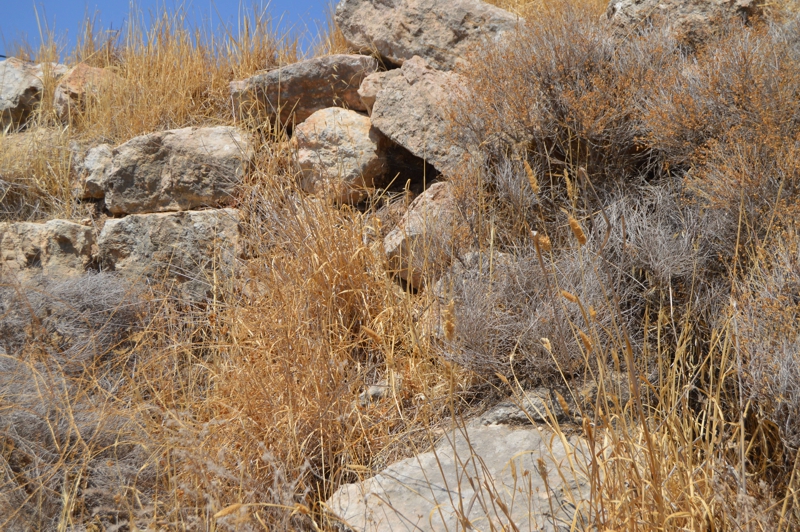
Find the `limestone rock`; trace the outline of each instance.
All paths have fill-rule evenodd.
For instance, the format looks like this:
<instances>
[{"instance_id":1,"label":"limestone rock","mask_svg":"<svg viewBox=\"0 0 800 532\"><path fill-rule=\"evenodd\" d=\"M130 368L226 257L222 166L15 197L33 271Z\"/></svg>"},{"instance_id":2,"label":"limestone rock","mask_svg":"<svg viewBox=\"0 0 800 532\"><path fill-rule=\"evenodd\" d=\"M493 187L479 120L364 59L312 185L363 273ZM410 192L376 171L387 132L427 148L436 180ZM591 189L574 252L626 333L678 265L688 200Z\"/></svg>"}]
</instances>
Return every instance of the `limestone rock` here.
<instances>
[{"instance_id":1,"label":"limestone rock","mask_svg":"<svg viewBox=\"0 0 800 532\"><path fill-rule=\"evenodd\" d=\"M80 111L84 109L87 97L91 95L97 96L99 92L111 84L115 75L107 70L88 66L84 63L80 63L64 74L55 90L54 99L54 106L62 121L68 121L71 112Z\"/></svg>"},{"instance_id":2,"label":"limestone rock","mask_svg":"<svg viewBox=\"0 0 800 532\"><path fill-rule=\"evenodd\" d=\"M328 108L314 113L295 129L293 141L297 150L297 162L303 174L301 186L307 192L326 197L338 203L355 203L364 197L365 192L381 184L387 168L385 153L388 142L384 135L372 126L369 118L354 111L338 108Z\"/></svg>"},{"instance_id":3,"label":"limestone rock","mask_svg":"<svg viewBox=\"0 0 800 532\"><path fill-rule=\"evenodd\" d=\"M147 276L158 281L170 280L180 285L180 292L191 300L201 300L213 291L213 271L220 278L230 272L238 250L240 212L236 209L225 209L132 215L117 219L107 220L98 239L99 261L101 269L123 272L131 276Z\"/></svg>"},{"instance_id":4,"label":"limestone rock","mask_svg":"<svg viewBox=\"0 0 800 532\"><path fill-rule=\"evenodd\" d=\"M17 223L0 223L0 272L19 277L25 277L40 274L51 276L67 277L84 273L91 265L95 240L92 228L68 221L55 219L44 223L21 222Z\"/></svg>"},{"instance_id":5,"label":"limestone rock","mask_svg":"<svg viewBox=\"0 0 800 532\"><path fill-rule=\"evenodd\" d=\"M606 15L613 25L626 34L650 20L656 18L662 18L675 32L678 38L687 43L693 45L701 43L712 34L719 23L734 17L746 21L761 14L764 2L760 0L610 0Z\"/></svg>"},{"instance_id":6,"label":"limestone rock","mask_svg":"<svg viewBox=\"0 0 800 532\"><path fill-rule=\"evenodd\" d=\"M340 487L326 503L332 521L355 532L442 531L464 529L467 521L480 530L539 530L554 531L569 530L574 516L578 531L588 527L585 514L580 511L581 502L588 500L590 486L582 471L586 471L591 455L583 442L574 438L565 442L543 427L516 429L503 425L482 426L478 424L449 432L436 446L435 450L393 464L373 478ZM538 463L540 458L547 471L547 483L540 477ZM509 514L502 511L497 501L502 501ZM571 470L569 457L576 466Z\"/></svg>"},{"instance_id":7,"label":"limestone rock","mask_svg":"<svg viewBox=\"0 0 800 532\"><path fill-rule=\"evenodd\" d=\"M77 197L84 200L91 199L102 199L104 196L103 183L106 175L111 168L113 155L111 146L107 144L102 144L89 149L80 165L78 170Z\"/></svg>"},{"instance_id":8,"label":"limestone rock","mask_svg":"<svg viewBox=\"0 0 800 532\"><path fill-rule=\"evenodd\" d=\"M512 397L496 405L480 417L480 422L485 425L527 425L537 423L545 424L551 422L550 414L560 422L567 421L572 413L573 407L566 413L550 390L544 387L540 387L535 389L523 392L520 397Z\"/></svg>"},{"instance_id":9,"label":"limestone rock","mask_svg":"<svg viewBox=\"0 0 800 532\"><path fill-rule=\"evenodd\" d=\"M371 83L382 83L382 89L377 92L371 116L372 124L393 141L407 149L416 156L425 160L442 172L452 169L462 160L465 151L448 141L448 121L446 115L448 103L454 88L460 85L460 77L454 73L440 72L430 67L419 56L404 62L399 74L389 72L385 74L382 80L371 80Z\"/></svg>"},{"instance_id":10,"label":"limestone rock","mask_svg":"<svg viewBox=\"0 0 800 532\"><path fill-rule=\"evenodd\" d=\"M358 93L367 112L371 114L378 92L383 89L385 85L388 81L401 74L399 69L383 72L376 72L364 78L358 90Z\"/></svg>"},{"instance_id":11,"label":"limestone rock","mask_svg":"<svg viewBox=\"0 0 800 532\"><path fill-rule=\"evenodd\" d=\"M5 129L10 126L15 128L24 125L30 114L41 100L43 88L43 81L48 75L57 78L66 72L67 67L63 65L50 63L36 64L25 62L15 58L10 58L0 61L0 129Z\"/></svg>"},{"instance_id":12,"label":"limestone rock","mask_svg":"<svg viewBox=\"0 0 800 532\"><path fill-rule=\"evenodd\" d=\"M293 115L295 124L307 119L313 112L333 106L344 107L355 110L365 110L357 91L364 77L378 70L378 61L368 56L338 54L304 61L267 72L258 74L245 80L232 82L230 85L235 117L244 117L251 115L258 115L263 112L271 119L278 115L282 124L291 123Z\"/></svg>"},{"instance_id":13,"label":"limestone rock","mask_svg":"<svg viewBox=\"0 0 800 532\"><path fill-rule=\"evenodd\" d=\"M448 267L451 259L453 242L458 236L457 223L458 219L456 205L451 183L441 182L434 184L412 202L398 225L384 238L384 249L388 259L390 268L417 290L432 279L425 279L425 274L432 275L442 271Z\"/></svg>"},{"instance_id":14,"label":"limestone rock","mask_svg":"<svg viewBox=\"0 0 800 532\"><path fill-rule=\"evenodd\" d=\"M479 0L342 0L337 6L335 19L345 38L352 47L363 52L377 50L380 55L392 63L401 64L414 56L422 57L435 68L442 70L452 70L463 56L480 45L485 40L494 41L500 38L503 33L514 30L519 22L518 16Z\"/></svg>"},{"instance_id":15,"label":"limestone rock","mask_svg":"<svg viewBox=\"0 0 800 532\"><path fill-rule=\"evenodd\" d=\"M245 133L235 128L221 126L206 128L187 128L160 132L137 137L115 148L111 167L103 180L103 188L107 207L113 214L146 213L186 210L204 206L213 206L228 202L235 188L240 182L253 155L253 150Z\"/></svg>"}]
</instances>

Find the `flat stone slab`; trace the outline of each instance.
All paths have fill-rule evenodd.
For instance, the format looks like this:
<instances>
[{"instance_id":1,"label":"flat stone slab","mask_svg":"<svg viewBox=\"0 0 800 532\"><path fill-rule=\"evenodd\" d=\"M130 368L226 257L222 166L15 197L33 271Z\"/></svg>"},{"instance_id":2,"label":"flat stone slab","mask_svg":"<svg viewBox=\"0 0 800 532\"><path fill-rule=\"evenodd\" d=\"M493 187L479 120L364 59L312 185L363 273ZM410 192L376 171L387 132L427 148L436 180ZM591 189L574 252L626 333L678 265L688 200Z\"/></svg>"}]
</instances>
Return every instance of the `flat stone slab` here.
<instances>
[{"instance_id":1,"label":"flat stone slab","mask_svg":"<svg viewBox=\"0 0 800 532\"><path fill-rule=\"evenodd\" d=\"M240 184L254 153L247 135L235 127L220 126L203 128L192 127L149 134L137 137L113 149L110 170L93 169L103 175L102 184L107 208L114 214L152 213L195 209L199 207L217 206L230 202L236 186Z\"/></svg>"},{"instance_id":2,"label":"flat stone slab","mask_svg":"<svg viewBox=\"0 0 800 532\"><path fill-rule=\"evenodd\" d=\"M131 215L118 219L107 220L98 238L99 262L101 269L123 272L128 275L151 278L157 281L170 281L178 284L182 294L192 300L201 300L213 292L214 272L221 279L231 271L238 250L240 213L236 208L224 209Z\"/></svg>"},{"instance_id":3,"label":"flat stone slab","mask_svg":"<svg viewBox=\"0 0 800 532\"><path fill-rule=\"evenodd\" d=\"M359 532L429 531L480 530L531 530L562 531L570 530L574 519L577 530L589 527L580 510L588 496L587 468L588 452L579 439L564 441L548 429L541 427L520 428L476 423L450 432L429 452L395 463L374 477L357 483L342 486L325 504L332 521L344 529ZM546 470L547 483L540 475Z\"/></svg>"},{"instance_id":4,"label":"flat stone slab","mask_svg":"<svg viewBox=\"0 0 800 532\"><path fill-rule=\"evenodd\" d=\"M20 277L25 277L39 274L66 277L83 274L92 263L95 240L92 228L65 220L56 219L43 223L20 222L16 223L0 223L0 273Z\"/></svg>"},{"instance_id":5,"label":"flat stone slab","mask_svg":"<svg viewBox=\"0 0 800 532\"><path fill-rule=\"evenodd\" d=\"M357 92L364 77L378 70L378 62L374 58L361 55L337 54L299 62L274 70L256 75L244 80L231 82L230 87L235 117L264 116L273 119L277 116L282 124L300 123L317 111L331 107L343 107L360 111L366 110Z\"/></svg>"}]
</instances>

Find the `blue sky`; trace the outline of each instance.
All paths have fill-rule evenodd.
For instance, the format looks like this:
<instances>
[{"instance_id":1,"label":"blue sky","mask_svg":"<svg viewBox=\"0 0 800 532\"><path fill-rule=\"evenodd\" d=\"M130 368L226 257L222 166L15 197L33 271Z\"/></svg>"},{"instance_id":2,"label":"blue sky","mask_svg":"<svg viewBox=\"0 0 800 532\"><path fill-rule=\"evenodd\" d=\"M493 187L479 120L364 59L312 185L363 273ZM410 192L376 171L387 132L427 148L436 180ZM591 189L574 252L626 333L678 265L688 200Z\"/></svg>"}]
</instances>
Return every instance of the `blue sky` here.
<instances>
[{"instance_id":1,"label":"blue sky","mask_svg":"<svg viewBox=\"0 0 800 532\"><path fill-rule=\"evenodd\" d=\"M41 23L45 23L60 38L59 42L68 49L62 51L62 57L74 44L75 38L87 13L95 18L97 30L118 29L123 27L131 12L131 0L0 0L0 55L6 55L6 47L24 37L35 49L39 42L39 32L36 13ZM297 31L314 36L319 28L324 28L326 9L336 0L241 0L135 0L136 8L145 21L165 6L170 13L180 6L185 8L192 22L218 31L222 24L235 28L241 10L248 11L252 5L264 7L270 12L275 23L280 31Z\"/></svg>"}]
</instances>

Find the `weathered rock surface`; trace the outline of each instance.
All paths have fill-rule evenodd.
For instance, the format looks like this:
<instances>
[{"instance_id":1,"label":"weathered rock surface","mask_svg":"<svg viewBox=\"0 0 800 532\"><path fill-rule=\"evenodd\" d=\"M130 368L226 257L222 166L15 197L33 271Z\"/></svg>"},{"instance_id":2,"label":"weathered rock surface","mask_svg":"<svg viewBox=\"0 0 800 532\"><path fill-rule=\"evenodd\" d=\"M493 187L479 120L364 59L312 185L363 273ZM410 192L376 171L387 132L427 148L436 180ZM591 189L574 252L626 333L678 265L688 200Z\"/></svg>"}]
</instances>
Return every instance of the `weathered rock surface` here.
<instances>
[{"instance_id":1,"label":"weathered rock surface","mask_svg":"<svg viewBox=\"0 0 800 532\"><path fill-rule=\"evenodd\" d=\"M574 516L579 530L588 526L579 507L588 497L589 487L585 472L590 456L580 440L563 441L547 429L540 427L517 429L502 425L483 426L478 423L449 433L435 446L435 450L395 463L371 479L343 486L326 502L333 520L356 532L445 531L471 529L466 522L480 530L569 530ZM547 484L539 474L539 458L547 471ZM570 468L570 456L576 465L575 471ZM497 501L501 501L507 510L507 515ZM564 474L565 482L559 474L557 468Z\"/></svg>"},{"instance_id":2,"label":"weathered rock surface","mask_svg":"<svg viewBox=\"0 0 800 532\"><path fill-rule=\"evenodd\" d=\"M253 150L246 134L235 128L222 126L207 128L188 128L165 131L137 137L115 148L111 167L103 179L103 188L107 207L113 214L146 213L176 211L223 204L230 200L235 187L240 183L253 156Z\"/></svg>"},{"instance_id":3,"label":"weathered rock surface","mask_svg":"<svg viewBox=\"0 0 800 532\"><path fill-rule=\"evenodd\" d=\"M371 114L377 95L384 87L387 82L397 76L402 75L400 69L395 69L388 71L374 73L364 78L358 91L362 103L369 114Z\"/></svg>"},{"instance_id":4,"label":"weathered rock surface","mask_svg":"<svg viewBox=\"0 0 800 532\"><path fill-rule=\"evenodd\" d=\"M84 63L80 63L66 72L59 82L54 95L54 107L63 121L68 121L71 112L80 111L84 109L87 97L91 95L97 96L100 91L110 86L115 75L107 70L88 66Z\"/></svg>"},{"instance_id":5,"label":"weathered rock surface","mask_svg":"<svg viewBox=\"0 0 800 532\"><path fill-rule=\"evenodd\" d=\"M362 199L367 191L381 184L387 169L385 153L388 141L383 134L372 126L369 118L354 111L340 108L328 108L316 112L295 129L293 142L297 150L297 162L303 174L301 186L307 192L318 195L339 203L347 202L354 203Z\"/></svg>"},{"instance_id":6,"label":"weathered rock surface","mask_svg":"<svg viewBox=\"0 0 800 532\"><path fill-rule=\"evenodd\" d=\"M102 199L104 196L103 183L106 175L111 168L113 157L112 147L107 144L102 144L89 149L78 168L78 178L76 196L83 200L92 199Z\"/></svg>"},{"instance_id":7,"label":"weathered rock surface","mask_svg":"<svg viewBox=\"0 0 800 532\"><path fill-rule=\"evenodd\" d=\"M21 222L17 223L0 223L0 272L18 277L24 277L39 274L63 277L83 274L92 263L95 240L92 228L68 221L55 219L44 223Z\"/></svg>"},{"instance_id":8,"label":"weathered rock surface","mask_svg":"<svg viewBox=\"0 0 800 532\"><path fill-rule=\"evenodd\" d=\"M43 88L43 80L48 74L57 78L65 73L68 68L64 65L47 63L43 64L33 64L14 58L10 58L0 61L0 129L5 129L10 126L17 127L23 125L31 113L41 100Z\"/></svg>"},{"instance_id":9,"label":"weathered rock surface","mask_svg":"<svg viewBox=\"0 0 800 532\"><path fill-rule=\"evenodd\" d=\"M339 54L307 60L254 76L245 80L232 82L230 86L235 116L241 117L264 113L271 118L278 116L282 124L290 123L293 116L295 124L305 120L316 111L334 106L345 107L355 110L365 110L357 91L364 77L378 70L378 61L368 56Z\"/></svg>"},{"instance_id":10,"label":"weathered rock surface","mask_svg":"<svg viewBox=\"0 0 800 532\"><path fill-rule=\"evenodd\" d=\"M560 422L567 421L573 413L571 408L566 413L552 391L544 387L534 389L523 392L519 397L512 397L496 405L480 417L480 422L484 425L528 425L536 423L550 423L553 417Z\"/></svg>"},{"instance_id":11,"label":"weathered rock surface","mask_svg":"<svg viewBox=\"0 0 800 532\"><path fill-rule=\"evenodd\" d=\"M171 280L181 285L182 294L194 300L202 299L213 290L213 270L222 276L230 271L234 259L238 251L240 212L234 208L212 210L130 215L123 218L107 220L98 239L100 269L118 271L135 276L146 276L159 280Z\"/></svg>"},{"instance_id":12,"label":"weathered rock surface","mask_svg":"<svg viewBox=\"0 0 800 532\"><path fill-rule=\"evenodd\" d=\"M716 26L727 19L738 18L745 21L761 14L764 2L760 0L610 0L605 16L620 30L627 33L651 19L663 18L681 40L694 45L702 42L714 32Z\"/></svg>"},{"instance_id":13,"label":"weathered rock surface","mask_svg":"<svg viewBox=\"0 0 800 532\"><path fill-rule=\"evenodd\" d=\"M414 57L404 63L398 75L393 72L384 73L382 79L374 79L369 82L382 84L382 89L377 92L371 114L372 124L393 141L431 164L439 171L445 172L458 164L462 159L465 151L448 141L446 111L454 89L460 85L459 76L453 73L436 71L418 57Z\"/></svg>"},{"instance_id":14,"label":"weathered rock surface","mask_svg":"<svg viewBox=\"0 0 800 532\"><path fill-rule=\"evenodd\" d=\"M443 269L447 268L451 259L453 242L457 235L457 210L451 184L446 181L434 184L412 202L397 226L384 238L384 248L391 269L416 290L432 279L424 279L424 273L435 274L434 266Z\"/></svg>"},{"instance_id":15,"label":"weathered rock surface","mask_svg":"<svg viewBox=\"0 0 800 532\"><path fill-rule=\"evenodd\" d=\"M335 18L348 43L354 48L363 52L378 51L382 57L395 64L400 64L416 55L424 58L432 66L441 70L451 70L463 56L480 45L485 40L493 41L499 39L503 33L514 30L519 22L519 18L508 12L479 0L342 0L337 6Z\"/></svg>"}]
</instances>

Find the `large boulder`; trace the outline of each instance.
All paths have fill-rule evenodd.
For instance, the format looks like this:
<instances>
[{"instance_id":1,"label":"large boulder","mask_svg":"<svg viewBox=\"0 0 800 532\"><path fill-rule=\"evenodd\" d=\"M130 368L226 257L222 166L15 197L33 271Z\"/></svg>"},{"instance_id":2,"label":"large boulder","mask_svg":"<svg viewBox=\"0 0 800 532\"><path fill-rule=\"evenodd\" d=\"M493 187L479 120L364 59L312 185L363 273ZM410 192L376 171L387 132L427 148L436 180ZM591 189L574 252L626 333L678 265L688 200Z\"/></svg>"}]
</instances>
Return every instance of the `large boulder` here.
<instances>
[{"instance_id":1,"label":"large boulder","mask_svg":"<svg viewBox=\"0 0 800 532\"><path fill-rule=\"evenodd\" d=\"M223 204L229 201L236 186L240 183L253 156L253 149L246 134L233 127L220 126L207 128L187 128L160 132L137 137L115 148L111 167L102 179L106 205L113 214L145 213L187 210L199 207Z\"/></svg>"},{"instance_id":2,"label":"large boulder","mask_svg":"<svg viewBox=\"0 0 800 532\"><path fill-rule=\"evenodd\" d=\"M375 50L388 61L399 65L415 56L423 57L433 67L442 70L452 70L465 55L485 41L496 41L506 32L514 30L520 21L518 17L508 12L479 0L342 0L337 6L335 19L349 45L363 52L371 52Z\"/></svg>"},{"instance_id":3,"label":"large boulder","mask_svg":"<svg viewBox=\"0 0 800 532\"><path fill-rule=\"evenodd\" d=\"M132 215L117 219L107 220L98 239L99 265L102 270L117 271L135 277L149 277L159 281L172 281L179 285L181 294L193 300L201 300L215 290L213 279L216 275L220 280L230 272L238 250L240 212L235 209L225 209Z\"/></svg>"},{"instance_id":4,"label":"large boulder","mask_svg":"<svg viewBox=\"0 0 800 532\"><path fill-rule=\"evenodd\" d=\"M231 82L230 87L235 116L242 118L249 116L265 116L273 119L277 116L282 124L300 123L316 111L334 106L345 107L355 110L365 110L357 92L364 77L378 70L378 61L368 56L339 54L307 60L253 76L245 80Z\"/></svg>"},{"instance_id":5,"label":"large boulder","mask_svg":"<svg viewBox=\"0 0 800 532\"><path fill-rule=\"evenodd\" d=\"M16 223L0 223L0 274L24 278L39 274L58 277L68 277L84 273L92 264L95 240L92 228L65 220L56 219L43 223L20 222Z\"/></svg>"},{"instance_id":6,"label":"large boulder","mask_svg":"<svg viewBox=\"0 0 800 532\"><path fill-rule=\"evenodd\" d=\"M697 45L713 34L717 25L731 19L747 21L752 17L760 15L762 11L763 0L610 0L607 10L606 16L619 31L626 34L646 24L651 20L658 19L670 26L680 40L691 45Z\"/></svg>"},{"instance_id":7,"label":"large boulder","mask_svg":"<svg viewBox=\"0 0 800 532\"><path fill-rule=\"evenodd\" d=\"M95 97L99 96L100 91L110 86L115 76L112 72L105 69L90 67L84 63L80 63L64 74L56 88L54 96L54 106L62 121L67 121L71 113L84 111L87 99L90 95Z\"/></svg>"},{"instance_id":8,"label":"large boulder","mask_svg":"<svg viewBox=\"0 0 800 532\"><path fill-rule=\"evenodd\" d=\"M415 289L422 288L426 282L435 281L449 266L455 241L461 236L458 226L459 217L451 183L447 182L440 182L432 185L412 202L397 226L384 238L384 248L391 270Z\"/></svg>"},{"instance_id":9,"label":"large boulder","mask_svg":"<svg viewBox=\"0 0 800 532\"><path fill-rule=\"evenodd\" d=\"M382 78L365 80L371 85L380 87L375 96L371 116L372 124L393 141L431 164L439 171L446 172L454 168L462 159L464 152L461 148L448 141L449 122L446 115L451 96L462 81L458 74L436 71L417 56L405 62L399 71L391 71L374 76Z\"/></svg>"},{"instance_id":10,"label":"large boulder","mask_svg":"<svg viewBox=\"0 0 800 532\"><path fill-rule=\"evenodd\" d=\"M297 149L297 161L303 175L301 185L305 191L328 198L337 203L355 203L362 199L367 191L381 184L387 169L386 154L388 139L372 126L369 118L354 111L340 108L328 108L314 113L305 121L296 127L292 141Z\"/></svg>"},{"instance_id":11,"label":"large boulder","mask_svg":"<svg viewBox=\"0 0 800 532\"><path fill-rule=\"evenodd\" d=\"M68 68L64 65L50 63L36 64L30 63L14 58L10 58L0 61L0 129L11 127L15 128L24 125L30 115L41 100L43 88L43 80L48 76L59 77L65 73Z\"/></svg>"},{"instance_id":12,"label":"large boulder","mask_svg":"<svg viewBox=\"0 0 800 532\"><path fill-rule=\"evenodd\" d=\"M590 526L581 507L588 501L590 486L584 471L588 471L591 455L584 443L576 439L562 439L544 427L517 428L501 425L472 424L447 433L433 450L396 463L370 479L340 487L325 504L333 525L357 532L442 531L469 529L492 530L538 530L547 531L582 530ZM577 526L572 529L573 518Z\"/></svg>"}]
</instances>

